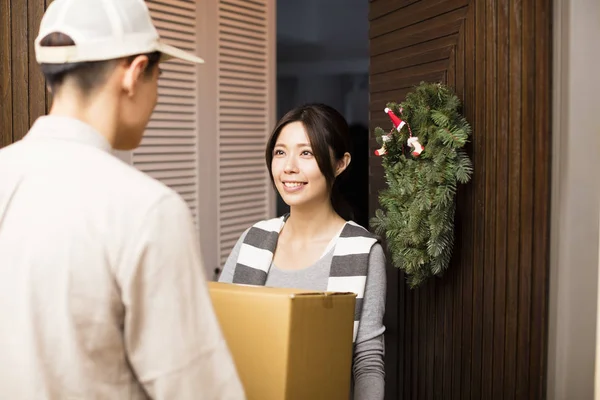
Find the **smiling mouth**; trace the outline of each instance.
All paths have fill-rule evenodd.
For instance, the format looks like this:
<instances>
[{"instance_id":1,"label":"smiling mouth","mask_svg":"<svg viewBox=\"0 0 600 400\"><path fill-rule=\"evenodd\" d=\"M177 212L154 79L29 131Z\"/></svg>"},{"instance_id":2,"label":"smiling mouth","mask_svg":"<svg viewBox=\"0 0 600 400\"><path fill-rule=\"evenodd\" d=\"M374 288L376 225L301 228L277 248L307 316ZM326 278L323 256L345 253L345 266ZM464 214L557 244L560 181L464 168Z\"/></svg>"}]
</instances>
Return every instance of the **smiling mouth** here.
<instances>
[{"instance_id":1,"label":"smiling mouth","mask_svg":"<svg viewBox=\"0 0 600 400\"><path fill-rule=\"evenodd\" d=\"M306 184L305 182L283 182L283 185L288 188L296 188L302 186Z\"/></svg>"}]
</instances>

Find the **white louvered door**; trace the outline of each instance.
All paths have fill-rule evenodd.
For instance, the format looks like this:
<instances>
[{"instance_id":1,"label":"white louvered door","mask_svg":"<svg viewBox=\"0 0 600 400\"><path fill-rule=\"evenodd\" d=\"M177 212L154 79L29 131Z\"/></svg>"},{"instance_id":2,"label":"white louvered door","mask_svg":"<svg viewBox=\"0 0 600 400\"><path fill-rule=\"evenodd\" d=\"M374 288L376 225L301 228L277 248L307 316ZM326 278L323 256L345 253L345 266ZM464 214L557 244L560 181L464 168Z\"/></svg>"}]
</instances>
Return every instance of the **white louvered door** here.
<instances>
[{"instance_id":1,"label":"white louvered door","mask_svg":"<svg viewBox=\"0 0 600 400\"><path fill-rule=\"evenodd\" d=\"M158 103L149 123L142 144L132 153L132 162L135 167L164 183L178 192L187 202L197 222L198 189L198 160L197 147L198 143L197 112L198 96L197 79L198 67L190 63L174 60L161 64L162 74L159 81L159 91ZM194 0L146 0L153 20L163 40L182 49L197 53L196 4Z\"/></svg>"},{"instance_id":2,"label":"white louvered door","mask_svg":"<svg viewBox=\"0 0 600 400\"><path fill-rule=\"evenodd\" d=\"M166 42L196 53L206 60L201 67L173 60L161 65L163 72L159 84L159 100L141 145L130 157L133 165L176 190L187 202L195 217L202 243L205 266L210 277L215 278L215 268L222 266L234 244L244 230L254 222L275 216L274 197L264 160L264 150L267 138L275 122L275 0L146 0L160 34Z\"/></svg>"},{"instance_id":3,"label":"white louvered door","mask_svg":"<svg viewBox=\"0 0 600 400\"><path fill-rule=\"evenodd\" d=\"M220 263L224 263L236 241L244 230L257 221L274 216L273 192L265 162L265 144L274 123L275 109L275 49L275 0L218 0L218 125L219 129L218 150L218 216Z\"/></svg>"}]
</instances>

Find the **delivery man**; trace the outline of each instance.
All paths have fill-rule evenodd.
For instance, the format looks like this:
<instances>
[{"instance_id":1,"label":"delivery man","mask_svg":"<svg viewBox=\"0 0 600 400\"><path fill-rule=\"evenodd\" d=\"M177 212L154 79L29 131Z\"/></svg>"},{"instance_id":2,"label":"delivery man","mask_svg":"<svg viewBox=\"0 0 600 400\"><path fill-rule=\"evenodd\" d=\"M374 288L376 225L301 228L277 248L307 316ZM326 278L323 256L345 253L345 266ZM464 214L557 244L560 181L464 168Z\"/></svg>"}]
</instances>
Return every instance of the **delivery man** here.
<instances>
[{"instance_id":1,"label":"delivery man","mask_svg":"<svg viewBox=\"0 0 600 400\"><path fill-rule=\"evenodd\" d=\"M198 238L187 206L175 192L111 155L112 149L131 150L138 146L157 100L158 62L174 57L200 64L203 60L161 42L143 0L53 0L42 20L34 51L54 98L50 114L37 120L24 139L0 151L0 399L243 399L243 389L214 313L207 290Z\"/></svg>"}]
</instances>

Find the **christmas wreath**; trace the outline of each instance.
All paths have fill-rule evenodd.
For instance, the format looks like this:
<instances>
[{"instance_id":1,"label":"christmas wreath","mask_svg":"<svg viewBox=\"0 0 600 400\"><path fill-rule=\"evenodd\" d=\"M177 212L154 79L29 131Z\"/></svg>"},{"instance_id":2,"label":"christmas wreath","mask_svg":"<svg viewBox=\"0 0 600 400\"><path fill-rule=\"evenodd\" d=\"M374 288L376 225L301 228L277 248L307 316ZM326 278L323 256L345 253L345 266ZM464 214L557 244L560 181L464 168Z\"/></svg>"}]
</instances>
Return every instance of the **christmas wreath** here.
<instances>
[{"instance_id":1,"label":"christmas wreath","mask_svg":"<svg viewBox=\"0 0 600 400\"><path fill-rule=\"evenodd\" d=\"M379 193L379 201L382 209L377 210L371 224L378 234L386 237L393 264L405 272L410 287L415 288L431 276L441 276L448 266L451 258L454 239L454 224L457 184L469 182L472 172L472 164L464 149L471 132L470 126L460 112L460 99L444 84L421 82L406 98L401 104L389 102L385 110L394 125L389 133L378 127L374 130L381 148L374 153L381 156L388 187Z\"/></svg>"}]
</instances>

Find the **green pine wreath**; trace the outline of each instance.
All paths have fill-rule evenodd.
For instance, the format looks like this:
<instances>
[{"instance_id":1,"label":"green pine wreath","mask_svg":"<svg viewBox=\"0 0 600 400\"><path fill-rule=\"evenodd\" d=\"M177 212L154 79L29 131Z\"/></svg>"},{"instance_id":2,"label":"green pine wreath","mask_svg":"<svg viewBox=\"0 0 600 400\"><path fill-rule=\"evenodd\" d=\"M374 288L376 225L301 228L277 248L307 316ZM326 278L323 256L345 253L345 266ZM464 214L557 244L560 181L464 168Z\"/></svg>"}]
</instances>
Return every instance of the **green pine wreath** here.
<instances>
[{"instance_id":1,"label":"green pine wreath","mask_svg":"<svg viewBox=\"0 0 600 400\"><path fill-rule=\"evenodd\" d=\"M431 276L441 276L448 267L451 258L454 241L454 221L457 185L468 183L472 174L472 163L464 149L471 132L470 126L460 112L461 104L457 96L444 84L420 82L401 104L391 102L386 105L405 123L399 132L393 129L391 134L378 127L374 130L379 144L384 145L386 153L381 157L388 187L379 193L380 208L371 220L371 225L379 235L385 236L393 264L406 273L409 286L415 289ZM411 135L417 137L424 149L420 155L413 156L407 142ZM382 136L391 138L384 143Z\"/></svg>"}]
</instances>

